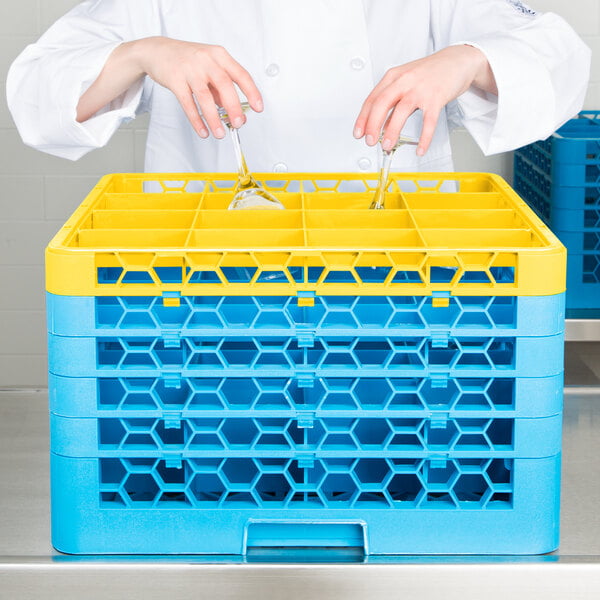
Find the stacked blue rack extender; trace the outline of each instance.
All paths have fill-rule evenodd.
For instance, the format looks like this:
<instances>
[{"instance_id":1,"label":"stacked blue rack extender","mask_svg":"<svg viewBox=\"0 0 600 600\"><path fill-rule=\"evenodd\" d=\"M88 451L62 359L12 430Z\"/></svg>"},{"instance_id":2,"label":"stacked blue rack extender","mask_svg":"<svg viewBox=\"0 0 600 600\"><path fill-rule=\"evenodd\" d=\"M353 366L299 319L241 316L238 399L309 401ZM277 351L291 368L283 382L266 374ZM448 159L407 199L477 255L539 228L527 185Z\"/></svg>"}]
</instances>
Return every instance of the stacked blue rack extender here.
<instances>
[{"instance_id":1,"label":"stacked blue rack extender","mask_svg":"<svg viewBox=\"0 0 600 600\"><path fill-rule=\"evenodd\" d=\"M53 545L60 551L77 554L248 554L255 549L300 547L357 548L366 555L425 554L533 554L553 551L558 544L565 293L510 295L525 275L525 262L509 267L468 267L478 260L474 252L462 255L460 266L419 267L437 292L389 293L390 269L361 267L330 272L329 283L347 294L301 291L295 295L252 292L250 283L260 281L247 267L232 270L216 267L217 278L197 279L197 293L138 293L147 272L162 286L172 290L193 280L189 268L140 266L142 259L123 254L118 260L132 263L128 284L122 272L119 279L98 264L106 252L101 248L94 264L102 296L47 292L49 360ZM292 287L308 272L286 266L278 275L269 274L271 284ZM210 293L202 293L228 278L230 282L248 281L249 294ZM515 196L515 211L532 221L532 239L545 229ZM491 183L479 192L477 202L501 195ZM481 294L461 294L459 283L481 290ZM432 252L431 262L447 264ZM432 192L420 194L430 203Z\"/></svg>"}]
</instances>

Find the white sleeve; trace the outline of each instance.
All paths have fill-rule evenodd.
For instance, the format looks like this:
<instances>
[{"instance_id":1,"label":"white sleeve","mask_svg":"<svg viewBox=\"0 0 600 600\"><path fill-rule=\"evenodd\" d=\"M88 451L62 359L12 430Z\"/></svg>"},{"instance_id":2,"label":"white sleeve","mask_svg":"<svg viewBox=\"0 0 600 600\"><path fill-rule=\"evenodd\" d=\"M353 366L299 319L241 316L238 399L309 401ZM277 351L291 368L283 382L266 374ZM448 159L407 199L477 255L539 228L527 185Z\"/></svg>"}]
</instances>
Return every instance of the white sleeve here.
<instances>
[{"instance_id":1,"label":"white sleeve","mask_svg":"<svg viewBox=\"0 0 600 600\"><path fill-rule=\"evenodd\" d=\"M147 11L138 9L134 19L132 12L134 0L88 0L78 5L58 21L34 44L30 45L19 55L10 68L6 85L8 105L23 141L28 145L54 155L75 160L93 149L104 146L122 123L133 118L143 110L150 86L140 81L84 123L76 122L76 108L82 94L96 79L112 51L122 42L156 34L152 25L156 10L155 2L146 0Z\"/></svg>"},{"instance_id":2,"label":"white sleeve","mask_svg":"<svg viewBox=\"0 0 600 600\"><path fill-rule=\"evenodd\" d=\"M516 0L435 0L432 17L435 51L453 44L468 44L480 49L488 59L498 87L498 97L472 87L447 108L471 134L486 155L510 150L547 137L580 110L584 102L590 71L591 51L563 19L552 13L538 13Z\"/></svg>"}]
</instances>

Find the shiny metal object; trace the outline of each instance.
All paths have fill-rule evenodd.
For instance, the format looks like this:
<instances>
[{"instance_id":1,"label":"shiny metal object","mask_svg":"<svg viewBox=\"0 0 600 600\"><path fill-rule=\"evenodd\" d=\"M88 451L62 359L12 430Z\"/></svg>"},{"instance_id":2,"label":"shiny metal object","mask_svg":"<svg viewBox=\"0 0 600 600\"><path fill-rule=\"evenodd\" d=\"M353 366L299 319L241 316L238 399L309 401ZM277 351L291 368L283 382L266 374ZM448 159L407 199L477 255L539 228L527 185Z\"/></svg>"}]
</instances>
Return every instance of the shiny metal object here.
<instances>
[{"instance_id":1,"label":"shiny metal object","mask_svg":"<svg viewBox=\"0 0 600 600\"><path fill-rule=\"evenodd\" d=\"M566 319L565 336L565 341L584 341L589 342L591 341L600 342L600 319Z\"/></svg>"}]
</instances>

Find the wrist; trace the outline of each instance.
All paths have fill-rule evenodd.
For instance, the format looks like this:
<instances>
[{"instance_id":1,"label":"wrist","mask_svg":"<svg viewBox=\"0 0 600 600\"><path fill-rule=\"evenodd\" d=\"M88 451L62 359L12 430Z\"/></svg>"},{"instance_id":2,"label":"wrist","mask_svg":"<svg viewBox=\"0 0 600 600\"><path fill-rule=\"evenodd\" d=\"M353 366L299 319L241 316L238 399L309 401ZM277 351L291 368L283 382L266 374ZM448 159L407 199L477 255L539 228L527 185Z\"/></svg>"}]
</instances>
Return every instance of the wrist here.
<instances>
[{"instance_id":1,"label":"wrist","mask_svg":"<svg viewBox=\"0 0 600 600\"><path fill-rule=\"evenodd\" d=\"M127 64L133 75L140 77L144 76L148 74L149 68L148 58L152 56L154 44L162 38L156 37L149 37L122 43L119 48L123 61Z\"/></svg>"},{"instance_id":2,"label":"wrist","mask_svg":"<svg viewBox=\"0 0 600 600\"><path fill-rule=\"evenodd\" d=\"M471 85L478 88L496 95L498 92L494 76L490 65L484 52L475 46L466 43L461 46L469 56L469 61L472 69L472 80Z\"/></svg>"}]
</instances>

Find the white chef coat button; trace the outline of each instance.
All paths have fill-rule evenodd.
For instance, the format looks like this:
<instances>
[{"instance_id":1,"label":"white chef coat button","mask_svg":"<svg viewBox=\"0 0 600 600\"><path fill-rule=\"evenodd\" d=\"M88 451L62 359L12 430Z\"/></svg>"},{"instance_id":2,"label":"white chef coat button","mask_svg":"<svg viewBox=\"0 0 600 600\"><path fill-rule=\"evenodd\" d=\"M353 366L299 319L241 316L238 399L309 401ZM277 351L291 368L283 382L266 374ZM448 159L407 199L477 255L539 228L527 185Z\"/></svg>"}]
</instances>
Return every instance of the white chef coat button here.
<instances>
[{"instance_id":1,"label":"white chef coat button","mask_svg":"<svg viewBox=\"0 0 600 600\"><path fill-rule=\"evenodd\" d=\"M350 66L355 70L361 70L365 67L365 63L366 64L364 59L360 57L354 57L350 62Z\"/></svg>"},{"instance_id":2,"label":"white chef coat button","mask_svg":"<svg viewBox=\"0 0 600 600\"><path fill-rule=\"evenodd\" d=\"M282 162L278 162L280 163L276 163L273 167L273 172L280 173L287 172L288 168L286 164Z\"/></svg>"},{"instance_id":3,"label":"white chef coat button","mask_svg":"<svg viewBox=\"0 0 600 600\"><path fill-rule=\"evenodd\" d=\"M279 67L277 64L273 63L269 65L268 65L266 69L266 74L270 77L274 77L278 75L279 73Z\"/></svg>"},{"instance_id":4,"label":"white chef coat button","mask_svg":"<svg viewBox=\"0 0 600 600\"><path fill-rule=\"evenodd\" d=\"M371 167L372 163L370 159L365 157L361 157L358 161L357 160L359 168L364 171L368 170Z\"/></svg>"}]
</instances>

